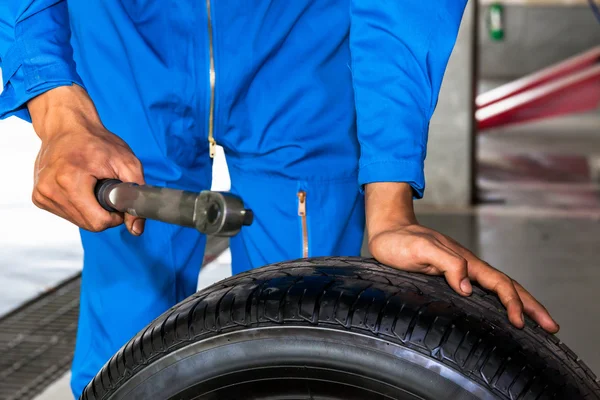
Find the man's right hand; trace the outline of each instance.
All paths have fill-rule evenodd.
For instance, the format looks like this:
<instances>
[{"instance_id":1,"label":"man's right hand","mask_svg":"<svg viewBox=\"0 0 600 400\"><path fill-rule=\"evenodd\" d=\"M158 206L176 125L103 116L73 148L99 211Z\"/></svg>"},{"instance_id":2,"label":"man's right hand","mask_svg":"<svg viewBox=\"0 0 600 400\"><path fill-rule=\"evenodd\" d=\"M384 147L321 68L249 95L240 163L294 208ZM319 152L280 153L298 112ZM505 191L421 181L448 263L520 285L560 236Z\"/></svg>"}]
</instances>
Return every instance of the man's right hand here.
<instances>
[{"instance_id":1,"label":"man's right hand","mask_svg":"<svg viewBox=\"0 0 600 400\"><path fill-rule=\"evenodd\" d=\"M34 172L34 186L32 198L35 205L68 220L81 228L94 232L98 232L125 222L128 230L135 235L140 235L144 228L144 220L127 214L109 213L100 206L94 195L94 188L98 179L113 178L128 182L144 184L143 170L140 162L126 143L103 126L93 103L85 90L79 86L74 85L55 88L29 101L28 106L32 119L33 126L41 141L41 148L37 157Z\"/></svg>"}]
</instances>

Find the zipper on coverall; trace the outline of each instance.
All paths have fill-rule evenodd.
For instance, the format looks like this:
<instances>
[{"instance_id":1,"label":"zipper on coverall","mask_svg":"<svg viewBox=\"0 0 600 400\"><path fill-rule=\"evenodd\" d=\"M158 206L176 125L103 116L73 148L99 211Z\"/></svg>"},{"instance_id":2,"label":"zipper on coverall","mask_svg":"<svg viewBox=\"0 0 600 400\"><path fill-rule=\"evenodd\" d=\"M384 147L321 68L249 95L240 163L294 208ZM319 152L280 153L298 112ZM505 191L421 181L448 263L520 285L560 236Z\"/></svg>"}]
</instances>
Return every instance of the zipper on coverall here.
<instances>
[{"instance_id":1,"label":"zipper on coverall","mask_svg":"<svg viewBox=\"0 0 600 400\"><path fill-rule=\"evenodd\" d=\"M211 0L206 0L207 18L209 45L209 55L210 63L209 67L210 95L210 104L209 115L208 132L209 152L210 158L214 158L216 151L217 142L214 138L214 125L215 103L215 95L216 77L214 55L213 34L211 10ZM298 206L298 214L301 218L302 228L302 253L304 258L308 258L308 233L306 209L306 191L299 191L297 196L299 201Z\"/></svg>"},{"instance_id":2,"label":"zipper on coverall","mask_svg":"<svg viewBox=\"0 0 600 400\"><path fill-rule=\"evenodd\" d=\"M302 190L298 192L297 196L298 198L298 214L301 218L302 230L302 250L303 258L307 258L309 250L308 243L308 230L307 223L306 200L306 196L307 198L306 192Z\"/></svg>"},{"instance_id":3,"label":"zipper on coverall","mask_svg":"<svg viewBox=\"0 0 600 400\"><path fill-rule=\"evenodd\" d=\"M209 153L210 158L214 158L217 144L214 138L214 125L215 103L215 93L216 77L214 57L213 38L213 33L211 11L211 0L206 0L208 30L209 46L209 57L210 61L209 70L210 92L210 105L209 114L208 131Z\"/></svg>"}]
</instances>

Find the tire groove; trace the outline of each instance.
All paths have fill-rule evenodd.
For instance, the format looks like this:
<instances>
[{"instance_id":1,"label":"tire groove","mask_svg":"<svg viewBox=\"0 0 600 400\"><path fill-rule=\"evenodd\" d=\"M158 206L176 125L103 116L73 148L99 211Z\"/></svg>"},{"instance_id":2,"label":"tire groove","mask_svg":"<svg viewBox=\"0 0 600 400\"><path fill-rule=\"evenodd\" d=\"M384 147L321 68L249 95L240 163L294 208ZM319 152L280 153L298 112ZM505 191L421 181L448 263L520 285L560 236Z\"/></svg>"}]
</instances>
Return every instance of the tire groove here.
<instances>
[{"instance_id":1,"label":"tire groove","mask_svg":"<svg viewBox=\"0 0 600 400\"><path fill-rule=\"evenodd\" d=\"M444 332L441 337L439 345L433 351L437 350L437 352L443 352L443 347L447 342L448 339L453 331L455 327L454 320L451 320L450 324L446 327ZM443 356L439 359L443 359L444 357Z\"/></svg>"},{"instance_id":2,"label":"tire groove","mask_svg":"<svg viewBox=\"0 0 600 400\"><path fill-rule=\"evenodd\" d=\"M404 309L406 305L406 303L403 303L398 313L396 313L396 315L393 321L391 329L394 336L401 341L403 341L403 338L399 338L401 337L396 333L397 320L398 322L399 317Z\"/></svg>"},{"instance_id":3,"label":"tire groove","mask_svg":"<svg viewBox=\"0 0 600 400\"><path fill-rule=\"evenodd\" d=\"M384 304L381 308L378 314L373 333L380 334L381 325L383 317L384 317L384 313L386 309L390 303L391 299L398 295L401 291L402 290L397 290L386 297L386 300Z\"/></svg>"},{"instance_id":4,"label":"tire groove","mask_svg":"<svg viewBox=\"0 0 600 400\"><path fill-rule=\"evenodd\" d=\"M313 323L317 323L318 322L320 317L320 313L321 301L327 290L328 290L337 282L333 279L332 279L325 285L317 297L314 304L312 321Z\"/></svg>"},{"instance_id":5,"label":"tire groove","mask_svg":"<svg viewBox=\"0 0 600 400\"><path fill-rule=\"evenodd\" d=\"M505 358L504 359L498 369L494 374L490 380L491 385L495 387L498 382L498 381L504 372L508 363L513 359L510 356Z\"/></svg>"},{"instance_id":6,"label":"tire groove","mask_svg":"<svg viewBox=\"0 0 600 400\"><path fill-rule=\"evenodd\" d=\"M423 311L424 308L428 307L431 303L432 302L427 302L419 307L415 312L409 323L405 334L405 338L404 341L408 341L409 342L411 341L413 332L417 322L417 320L421 315Z\"/></svg>"},{"instance_id":7,"label":"tire groove","mask_svg":"<svg viewBox=\"0 0 600 400\"><path fill-rule=\"evenodd\" d=\"M373 298L372 298L369 305L366 307L362 322L362 326L364 326L368 328L367 322L369 315L369 310L373 305L375 303L375 299Z\"/></svg>"},{"instance_id":8,"label":"tire groove","mask_svg":"<svg viewBox=\"0 0 600 400\"><path fill-rule=\"evenodd\" d=\"M453 352L452 357L455 361L457 357L457 353L461 348L466 338L470 331L468 329L462 336L460 341L455 351ZM463 368L466 366L466 359L469 357L467 355L467 358L466 357L465 362L462 363L461 368Z\"/></svg>"},{"instance_id":9,"label":"tire groove","mask_svg":"<svg viewBox=\"0 0 600 400\"><path fill-rule=\"evenodd\" d=\"M296 277L296 278L290 285L286 290L279 302L278 309L278 317L281 323L284 319L284 309L285 303L288 297L290 292L295 286L295 285L303 279L303 277Z\"/></svg>"},{"instance_id":10,"label":"tire groove","mask_svg":"<svg viewBox=\"0 0 600 400\"><path fill-rule=\"evenodd\" d=\"M193 306L188 313L187 318L186 316L187 322L187 332L189 339L191 339L195 336L192 331L193 317L194 313L201 303L202 304L207 296L203 296L198 298Z\"/></svg>"},{"instance_id":11,"label":"tire groove","mask_svg":"<svg viewBox=\"0 0 600 400\"><path fill-rule=\"evenodd\" d=\"M370 283L357 294L355 299L350 308L349 307L349 311L347 319L349 327L352 326L352 322L357 304L359 301L361 296L369 289L373 286L373 283Z\"/></svg>"},{"instance_id":12,"label":"tire groove","mask_svg":"<svg viewBox=\"0 0 600 400\"><path fill-rule=\"evenodd\" d=\"M333 317L334 321L338 322L341 326L343 326L347 329L346 322L342 322L338 317L339 304L345 292L342 288L338 297L337 298L334 306L333 313Z\"/></svg>"},{"instance_id":13,"label":"tire groove","mask_svg":"<svg viewBox=\"0 0 600 400\"><path fill-rule=\"evenodd\" d=\"M236 295L234 294L232 299L230 308L229 309L229 315L230 321L234 324L238 325L238 324L235 320L234 315L235 305Z\"/></svg>"},{"instance_id":14,"label":"tire groove","mask_svg":"<svg viewBox=\"0 0 600 400\"><path fill-rule=\"evenodd\" d=\"M215 309L215 328L218 333L221 329L222 329L220 316L221 315L220 310L220 308L222 301L228 293L232 291L235 287L236 286L233 286L229 288L228 289L225 293L220 296L216 304Z\"/></svg>"},{"instance_id":15,"label":"tire groove","mask_svg":"<svg viewBox=\"0 0 600 400\"><path fill-rule=\"evenodd\" d=\"M264 283L264 282L261 283L256 285L255 287L250 293L247 297L245 303L245 321L247 321L247 326L252 324L252 300L256 292L258 292Z\"/></svg>"},{"instance_id":16,"label":"tire groove","mask_svg":"<svg viewBox=\"0 0 600 400\"><path fill-rule=\"evenodd\" d=\"M303 316L301 311L304 297L306 295L307 289L305 288L302 292L302 293L297 303L297 307L296 314L298 318L305 320L308 322L311 320Z\"/></svg>"},{"instance_id":17,"label":"tire groove","mask_svg":"<svg viewBox=\"0 0 600 400\"><path fill-rule=\"evenodd\" d=\"M476 349L481 345L482 341L482 340L480 337L477 342L471 348L466 358L464 363L465 367L469 364L468 363L470 360ZM477 362L476 363L477 365Z\"/></svg>"},{"instance_id":18,"label":"tire groove","mask_svg":"<svg viewBox=\"0 0 600 400\"><path fill-rule=\"evenodd\" d=\"M202 324L203 328L202 331L203 333L209 331L209 329L206 322L207 322L206 313L207 315L208 303L206 302L204 302L204 306L202 314Z\"/></svg>"},{"instance_id":19,"label":"tire groove","mask_svg":"<svg viewBox=\"0 0 600 400\"><path fill-rule=\"evenodd\" d=\"M512 391L513 388L515 384L518 380L519 378L526 369L526 366L522 366L520 370L515 376L511 382L508 387L508 392L511 398L511 400L513 400ZM518 398L519 397L521 393L518 393L516 398Z\"/></svg>"}]
</instances>

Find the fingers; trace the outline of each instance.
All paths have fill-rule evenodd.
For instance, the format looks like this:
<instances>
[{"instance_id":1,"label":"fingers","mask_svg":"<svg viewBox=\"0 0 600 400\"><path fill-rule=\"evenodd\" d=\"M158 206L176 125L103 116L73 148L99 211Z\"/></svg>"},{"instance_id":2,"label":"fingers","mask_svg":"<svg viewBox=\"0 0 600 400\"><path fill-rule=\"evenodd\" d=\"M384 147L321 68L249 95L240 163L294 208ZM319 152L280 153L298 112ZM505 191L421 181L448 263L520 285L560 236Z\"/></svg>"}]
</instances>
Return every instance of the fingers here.
<instances>
[{"instance_id":1,"label":"fingers","mask_svg":"<svg viewBox=\"0 0 600 400\"><path fill-rule=\"evenodd\" d=\"M144 185L145 181L142 166L140 161L131 154L131 156L124 159L116 160L113 162L114 168L118 178L119 179L125 182L131 182L136 183L140 185Z\"/></svg>"},{"instance_id":2,"label":"fingers","mask_svg":"<svg viewBox=\"0 0 600 400\"><path fill-rule=\"evenodd\" d=\"M145 226L145 219L133 216L129 214L125 213L124 216L124 222L128 231L133 235L139 236L143 233Z\"/></svg>"},{"instance_id":3,"label":"fingers","mask_svg":"<svg viewBox=\"0 0 600 400\"><path fill-rule=\"evenodd\" d=\"M96 183L96 179L92 176L81 171L69 171L67 170L56 176L56 187L61 191L54 194L53 199L56 205L55 208L60 208L63 213L67 214L70 220L76 221L79 226L92 232L99 232L118 225L122 223L123 219L121 215L114 213L109 213L100 206L94 194L93 189Z\"/></svg>"},{"instance_id":4,"label":"fingers","mask_svg":"<svg viewBox=\"0 0 600 400\"><path fill-rule=\"evenodd\" d=\"M524 306L511 278L478 259L469 260L469 273L471 278L479 283L482 287L495 292L498 296L501 302L506 308L509 320L515 327L524 328Z\"/></svg>"},{"instance_id":5,"label":"fingers","mask_svg":"<svg viewBox=\"0 0 600 400\"><path fill-rule=\"evenodd\" d=\"M59 185L51 186L43 184L35 188L32 198L34 204L40 208L50 212L75 224L84 229L95 232L101 231L110 227L116 226L122 223L122 218L117 214L111 214L106 212L99 206L94 197L88 198L84 196L74 196L70 194L68 190ZM98 211L96 207L100 208Z\"/></svg>"},{"instance_id":6,"label":"fingers","mask_svg":"<svg viewBox=\"0 0 600 400\"><path fill-rule=\"evenodd\" d=\"M69 221L70 222L74 223L74 221L70 219L71 218L60 210L62 210L58 204L51 199L41 194L40 192L34 191L32 195L32 201L34 205L43 210L48 211L60 217Z\"/></svg>"},{"instance_id":7,"label":"fingers","mask_svg":"<svg viewBox=\"0 0 600 400\"><path fill-rule=\"evenodd\" d=\"M521 316L524 312L545 330L551 333L556 333L559 329L558 324L554 321L545 307L539 302L525 289L520 284L509 277L478 258L469 251L465 249L464 256L468 260L470 268L469 269L471 279L475 280L485 288L496 292L501 301L506 306L510 322L521 329L524 325L524 321L521 323Z\"/></svg>"},{"instance_id":8,"label":"fingers","mask_svg":"<svg viewBox=\"0 0 600 400\"><path fill-rule=\"evenodd\" d=\"M396 232L383 232L370 239L369 244L370 251L377 260L391 266L406 271L419 272L431 275L444 275L449 285L460 295L469 296L472 292L472 287L468 276L467 263L465 258L443 244L433 235L421 232Z\"/></svg>"},{"instance_id":9,"label":"fingers","mask_svg":"<svg viewBox=\"0 0 600 400\"><path fill-rule=\"evenodd\" d=\"M496 286L491 289L497 293L500 300L505 307L506 308L509 320L515 327L522 328L525 326L524 313L524 307L519 295L514 286L510 278L506 277L507 278L500 278Z\"/></svg>"},{"instance_id":10,"label":"fingers","mask_svg":"<svg viewBox=\"0 0 600 400\"><path fill-rule=\"evenodd\" d=\"M557 332L559 328L546 309L528 292L519 284L504 274L478 258L471 252L450 238L444 236L442 240L449 246L456 249L466 258L469 264L469 276L487 289L495 291L507 310L511 323L520 328L524 326L524 322L521 318L523 311L535 321L544 329L552 333Z\"/></svg>"},{"instance_id":11,"label":"fingers","mask_svg":"<svg viewBox=\"0 0 600 400\"><path fill-rule=\"evenodd\" d=\"M116 166L116 168L119 179L125 182L129 182L136 183L143 186L145 183L142 166L138 159L132 156L132 157L120 162ZM124 219L125 224L129 232L137 237L143 233L145 225L145 219L133 216L129 214L125 214Z\"/></svg>"},{"instance_id":12,"label":"fingers","mask_svg":"<svg viewBox=\"0 0 600 400\"><path fill-rule=\"evenodd\" d=\"M547 309L539 302L525 289L517 282L513 280L513 283L523 303L526 314L539 324L543 329L551 333L557 333L560 328L559 326L550 315Z\"/></svg>"},{"instance_id":13,"label":"fingers","mask_svg":"<svg viewBox=\"0 0 600 400\"><path fill-rule=\"evenodd\" d=\"M85 221L87 227L83 228L95 232L99 232L112 227L120 225L123 221L123 216L118 213L110 213L100 206L94 194L94 187L97 181L93 176L83 174L79 176L73 176L69 190L72 213L78 213L81 219ZM77 190L76 187L83 188L87 190Z\"/></svg>"},{"instance_id":14,"label":"fingers","mask_svg":"<svg viewBox=\"0 0 600 400\"><path fill-rule=\"evenodd\" d=\"M433 239L426 244L422 244L423 248L423 255L422 260L434 267L444 275L449 285L459 294L465 296L469 296L472 292L472 287L468 275L468 265L466 260L460 255L437 240Z\"/></svg>"}]
</instances>

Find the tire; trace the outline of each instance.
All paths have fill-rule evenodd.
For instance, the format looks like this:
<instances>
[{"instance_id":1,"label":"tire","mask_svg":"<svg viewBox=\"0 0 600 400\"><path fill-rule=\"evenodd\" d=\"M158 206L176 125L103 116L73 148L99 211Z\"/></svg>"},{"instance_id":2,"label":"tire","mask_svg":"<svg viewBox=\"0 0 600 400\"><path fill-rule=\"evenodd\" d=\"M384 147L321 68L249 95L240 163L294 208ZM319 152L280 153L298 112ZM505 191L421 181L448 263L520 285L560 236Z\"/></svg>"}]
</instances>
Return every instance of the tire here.
<instances>
[{"instance_id":1,"label":"tire","mask_svg":"<svg viewBox=\"0 0 600 400\"><path fill-rule=\"evenodd\" d=\"M388 399L600 399L600 384L592 372L576 355L554 336L547 334L529 319L523 331L513 328L508 322L504 309L495 296L478 288L467 299L455 294L442 278L406 273L386 267L373 260L354 258L318 258L275 264L231 277L195 294L166 312L126 344L102 369L84 390L81 400L187 399L220 400L346 399L355 400Z\"/></svg>"}]
</instances>

